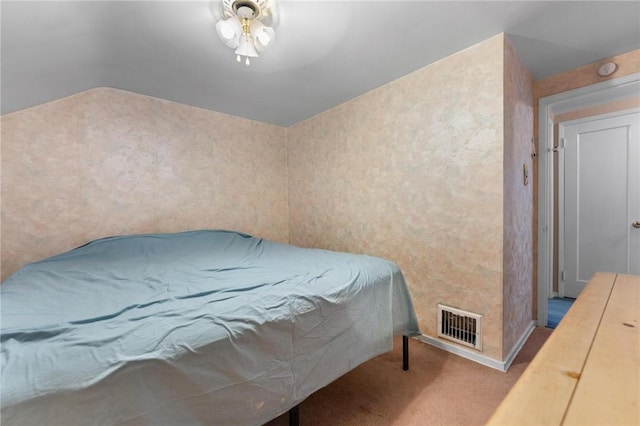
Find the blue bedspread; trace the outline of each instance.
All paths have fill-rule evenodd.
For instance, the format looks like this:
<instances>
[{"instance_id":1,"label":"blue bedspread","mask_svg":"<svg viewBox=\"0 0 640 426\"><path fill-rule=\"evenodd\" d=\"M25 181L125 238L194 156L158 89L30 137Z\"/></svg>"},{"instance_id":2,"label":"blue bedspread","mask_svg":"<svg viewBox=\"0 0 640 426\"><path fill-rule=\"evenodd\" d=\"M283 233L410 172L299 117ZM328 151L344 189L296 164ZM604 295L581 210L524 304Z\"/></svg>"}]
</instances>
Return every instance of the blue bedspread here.
<instances>
[{"instance_id":1,"label":"blue bedspread","mask_svg":"<svg viewBox=\"0 0 640 426\"><path fill-rule=\"evenodd\" d=\"M293 407L313 392L368 359L391 349L393 334L418 332L417 322L405 281L396 265L380 258L295 247L229 231L196 231L183 233L125 236L100 239L66 253L25 266L1 285L1 396L3 424L261 424Z\"/></svg>"}]
</instances>

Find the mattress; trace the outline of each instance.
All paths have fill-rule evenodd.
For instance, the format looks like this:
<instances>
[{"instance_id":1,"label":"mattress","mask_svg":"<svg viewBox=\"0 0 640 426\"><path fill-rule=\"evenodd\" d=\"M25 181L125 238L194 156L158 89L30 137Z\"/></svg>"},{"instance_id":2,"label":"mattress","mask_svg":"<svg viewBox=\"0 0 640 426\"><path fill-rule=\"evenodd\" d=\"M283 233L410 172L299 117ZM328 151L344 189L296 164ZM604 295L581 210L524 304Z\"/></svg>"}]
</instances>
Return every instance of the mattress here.
<instances>
[{"instance_id":1,"label":"mattress","mask_svg":"<svg viewBox=\"0 0 640 426\"><path fill-rule=\"evenodd\" d=\"M110 425L123 424L256 425L264 423L302 402L308 396L368 359L392 349L393 335L418 333L418 327L407 285L397 264L375 257L296 247L230 231L205 230L168 234L154 234L112 237L96 240L74 250L23 267L1 285L1 413L3 425Z\"/></svg>"}]
</instances>

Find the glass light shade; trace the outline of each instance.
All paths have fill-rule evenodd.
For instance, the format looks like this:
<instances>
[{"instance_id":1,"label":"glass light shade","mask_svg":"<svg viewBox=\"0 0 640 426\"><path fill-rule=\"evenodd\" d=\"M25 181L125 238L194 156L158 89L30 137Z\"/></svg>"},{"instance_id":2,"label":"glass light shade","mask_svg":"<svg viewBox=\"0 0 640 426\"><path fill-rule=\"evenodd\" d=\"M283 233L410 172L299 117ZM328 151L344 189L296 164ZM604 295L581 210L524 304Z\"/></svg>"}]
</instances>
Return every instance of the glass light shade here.
<instances>
[{"instance_id":1,"label":"glass light shade","mask_svg":"<svg viewBox=\"0 0 640 426\"><path fill-rule=\"evenodd\" d=\"M231 39L235 36L235 33L229 24L228 26L224 21L220 27L220 34L223 38L228 40Z\"/></svg>"},{"instance_id":2,"label":"glass light shade","mask_svg":"<svg viewBox=\"0 0 640 426\"><path fill-rule=\"evenodd\" d=\"M262 51L273 41L275 37L275 33L273 28L265 26L262 22L256 20L251 23L251 32L255 39L255 44L258 51Z\"/></svg>"},{"instance_id":3,"label":"glass light shade","mask_svg":"<svg viewBox=\"0 0 640 426\"><path fill-rule=\"evenodd\" d=\"M258 57L258 53L254 44L253 38L249 35L243 34L240 38L238 47L235 52L238 55L249 57Z\"/></svg>"},{"instance_id":4,"label":"glass light shade","mask_svg":"<svg viewBox=\"0 0 640 426\"><path fill-rule=\"evenodd\" d=\"M216 29L218 34L220 38L228 47L235 48L239 45L240 37L242 33L242 27L240 23L236 17L232 17L222 21L219 21L216 25Z\"/></svg>"}]
</instances>

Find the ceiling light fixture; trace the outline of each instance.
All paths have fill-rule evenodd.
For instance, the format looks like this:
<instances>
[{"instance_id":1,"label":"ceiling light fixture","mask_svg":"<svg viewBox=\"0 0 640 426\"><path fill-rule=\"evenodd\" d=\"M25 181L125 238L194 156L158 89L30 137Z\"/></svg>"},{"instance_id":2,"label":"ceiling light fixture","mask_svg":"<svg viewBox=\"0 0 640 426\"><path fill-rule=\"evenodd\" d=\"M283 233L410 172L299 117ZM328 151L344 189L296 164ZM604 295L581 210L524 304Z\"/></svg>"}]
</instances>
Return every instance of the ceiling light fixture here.
<instances>
[{"instance_id":1,"label":"ceiling light fixture","mask_svg":"<svg viewBox=\"0 0 640 426\"><path fill-rule=\"evenodd\" d=\"M275 5L275 0L223 0L216 13L218 20L216 27L217 32L221 40L229 47L235 49L237 62L241 62L244 56L246 65L250 65L250 58L255 58L267 47L272 44L275 38L274 28L277 23L277 15Z\"/></svg>"}]
</instances>

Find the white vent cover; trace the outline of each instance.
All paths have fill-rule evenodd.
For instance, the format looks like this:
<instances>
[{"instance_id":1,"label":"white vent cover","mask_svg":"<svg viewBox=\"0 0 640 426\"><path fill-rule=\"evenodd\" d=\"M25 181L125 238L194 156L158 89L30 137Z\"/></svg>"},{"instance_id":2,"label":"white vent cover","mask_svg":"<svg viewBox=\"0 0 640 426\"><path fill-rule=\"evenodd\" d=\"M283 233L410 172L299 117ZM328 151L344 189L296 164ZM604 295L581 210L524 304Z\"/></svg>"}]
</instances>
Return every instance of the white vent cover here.
<instances>
[{"instance_id":1,"label":"white vent cover","mask_svg":"<svg viewBox=\"0 0 640 426\"><path fill-rule=\"evenodd\" d=\"M481 330L482 316L478 314L473 313L442 305L438 304L438 336L448 339L460 344L471 347L480 351L482 350L482 337Z\"/></svg>"}]
</instances>

